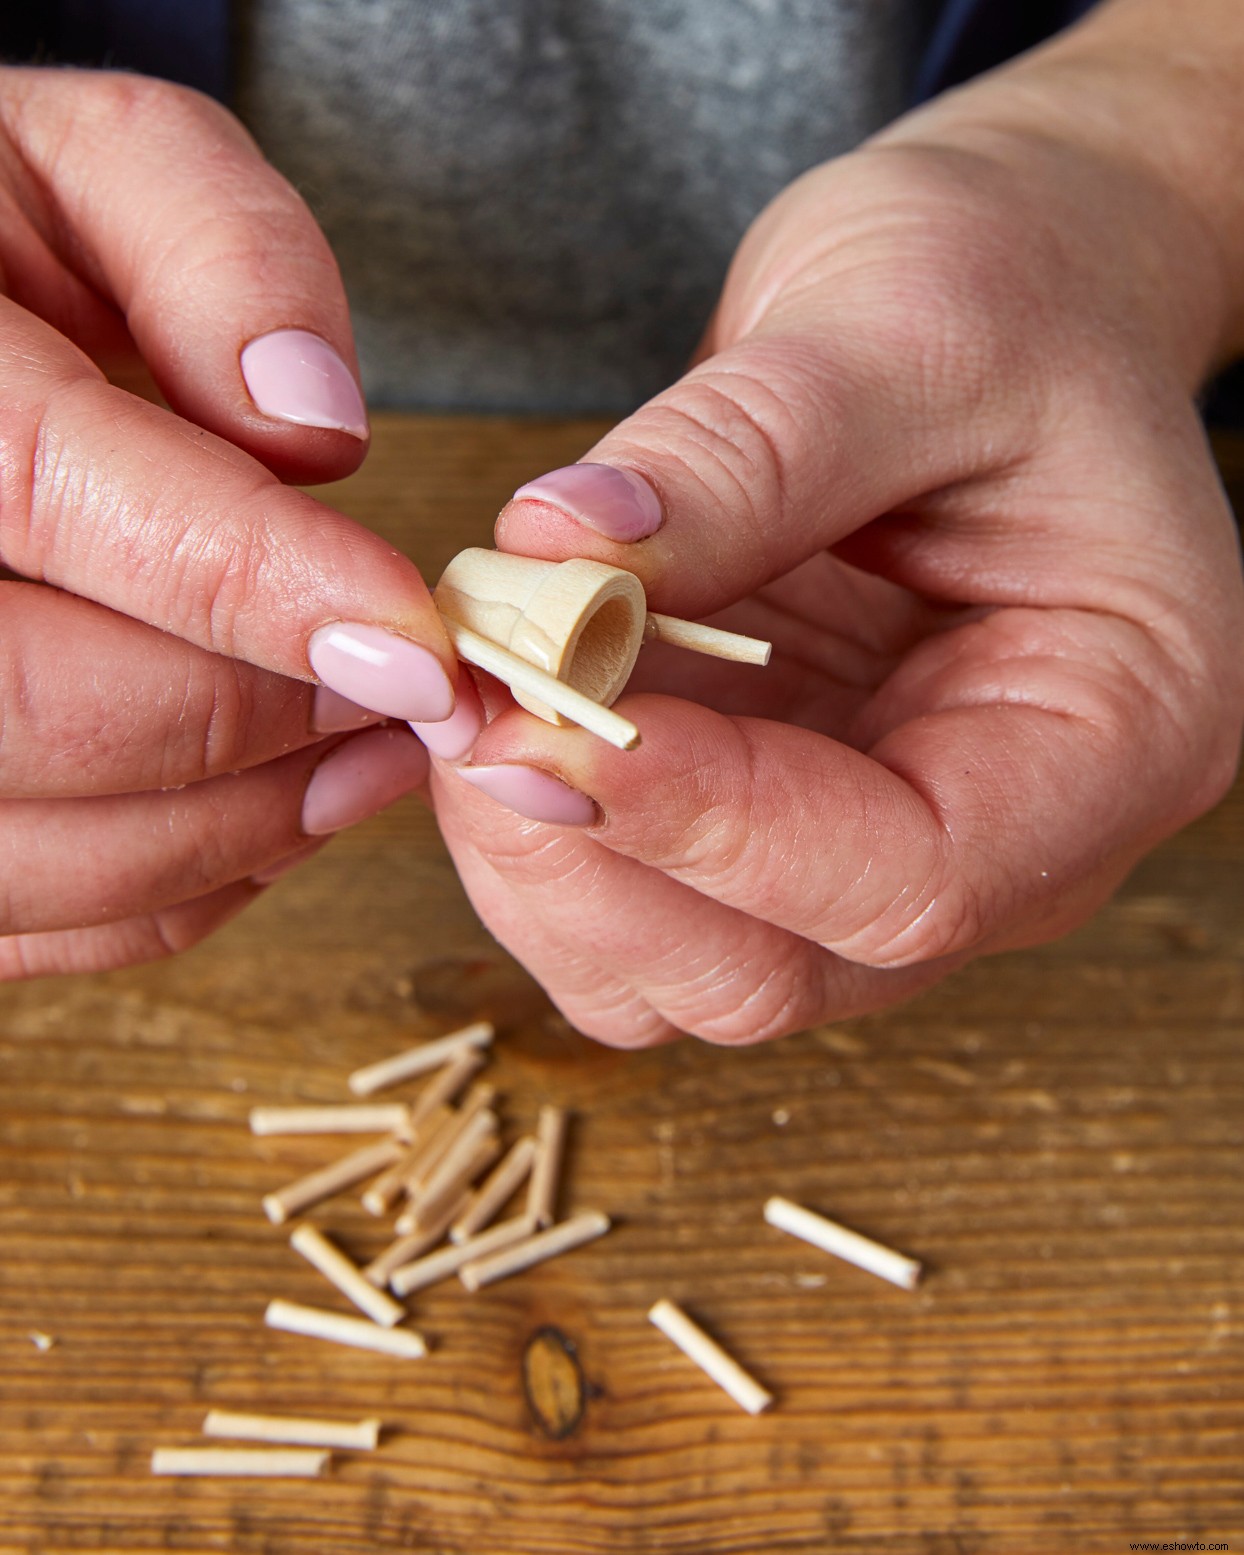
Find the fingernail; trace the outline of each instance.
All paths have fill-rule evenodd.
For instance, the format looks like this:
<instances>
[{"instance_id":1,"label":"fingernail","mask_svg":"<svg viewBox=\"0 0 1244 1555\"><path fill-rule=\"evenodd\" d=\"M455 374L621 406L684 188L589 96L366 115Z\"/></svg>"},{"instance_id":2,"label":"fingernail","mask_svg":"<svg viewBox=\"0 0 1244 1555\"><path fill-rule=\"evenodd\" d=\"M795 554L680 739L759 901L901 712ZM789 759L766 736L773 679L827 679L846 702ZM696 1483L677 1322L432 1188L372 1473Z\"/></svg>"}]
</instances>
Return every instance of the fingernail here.
<instances>
[{"instance_id":1,"label":"fingernail","mask_svg":"<svg viewBox=\"0 0 1244 1555\"><path fill-rule=\"evenodd\" d=\"M314 770L305 791L301 816L301 830L310 837L328 834L373 815L426 780L429 762L422 746L403 729L375 729L354 737L325 756Z\"/></svg>"},{"instance_id":2,"label":"fingernail","mask_svg":"<svg viewBox=\"0 0 1244 1555\"><path fill-rule=\"evenodd\" d=\"M410 640L373 625L339 622L317 629L308 641L308 658L317 677L339 695L386 716L411 721L439 722L450 717L454 706L453 686L437 658L429 650Z\"/></svg>"},{"instance_id":3,"label":"fingernail","mask_svg":"<svg viewBox=\"0 0 1244 1555\"><path fill-rule=\"evenodd\" d=\"M324 844L317 842L277 861L266 868L254 873L251 877L252 883L262 886L268 885L316 855Z\"/></svg>"},{"instance_id":4,"label":"fingernail","mask_svg":"<svg viewBox=\"0 0 1244 1555\"><path fill-rule=\"evenodd\" d=\"M311 711L310 732L321 735L357 729L373 723L382 715L376 713L341 695L325 684L314 688Z\"/></svg>"},{"instance_id":5,"label":"fingernail","mask_svg":"<svg viewBox=\"0 0 1244 1555\"><path fill-rule=\"evenodd\" d=\"M649 537L661 526L663 516L659 499L652 487L635 472L601 464L583 463L555 469L520 487L511 500L533 499L547 502L559 508L581 523L610 539L630 543Z\"/></svg>"},{"instance_id":6,"label":"fingernail","mask_svg":"<svg viewBox=\"0 0 1244 1555\"><path fill-rule=\"evenodd\" d=\"M482 704L466 670L459 670L454 711L448 718L438 722L411 721L410 728L434 755L446 760L457 760L465 756L473 746L483 726Z\"/></svg>"},{"instance_id":7,"label":"fingernail","mask_svg":"<svg viewBox=\"0 0 1244 1555\"><path fill-rule=\"evenodd\" d=\"M352 373L334 349L320 337L302 329L283 329L255 338L242 349L240 360L242 375L254 404L263 414L297 424L341 430L364 440L368 435L368 420L363 398Z\"/></svg>"},{"instance_id":8,"label":"fingernail","mask_svg":"<svg viewBox=\"0 0 1244 1555\"><path fill-rule=\"evenodd\" d=\"M598 819L596 806L591 799L547 772L522 764L501 764L457 769L464 779L492 799L518 814L532 820L561 825L589 825Z\"/></svg>"}]
</instances>

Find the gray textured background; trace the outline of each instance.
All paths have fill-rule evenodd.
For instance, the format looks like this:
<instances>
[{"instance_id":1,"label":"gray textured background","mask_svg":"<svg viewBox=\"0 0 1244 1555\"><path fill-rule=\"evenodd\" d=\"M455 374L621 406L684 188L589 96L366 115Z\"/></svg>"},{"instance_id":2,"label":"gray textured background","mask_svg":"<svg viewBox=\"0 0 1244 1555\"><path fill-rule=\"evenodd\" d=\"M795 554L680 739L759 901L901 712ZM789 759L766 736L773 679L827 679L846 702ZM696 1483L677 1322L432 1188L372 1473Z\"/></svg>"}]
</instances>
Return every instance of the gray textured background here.
<instances>
[{"instance_id":1,"label":"gray textured background","mask_svg":"<svg viewBox=\"0 0 1244 1555\"><path fill-rule=\"evenodd\" d=\"M337 252L350 296L369 398L374 405L566 412L625 410L676 377L706 323L734 247L752 217L796 174L855 143L903 109L917 43L904 0L353 0L251 0L243 7L237 109L266 152L309 200Z\"/></svg>"}]
</instances>

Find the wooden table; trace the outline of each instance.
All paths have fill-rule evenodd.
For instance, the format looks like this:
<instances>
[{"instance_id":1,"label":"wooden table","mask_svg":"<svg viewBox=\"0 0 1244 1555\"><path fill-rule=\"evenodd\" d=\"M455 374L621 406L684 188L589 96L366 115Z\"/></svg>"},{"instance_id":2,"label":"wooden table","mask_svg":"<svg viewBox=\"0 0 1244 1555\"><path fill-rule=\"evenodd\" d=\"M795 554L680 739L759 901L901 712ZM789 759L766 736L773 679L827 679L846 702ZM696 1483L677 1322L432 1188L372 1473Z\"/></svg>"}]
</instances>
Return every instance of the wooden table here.
<instances>
[{"instance_id":1,"label":"wooden table","mask_svg":"<svg viewBox=\"0 0 1244 1555\"><path fill-rule=\"evenodd\" d=\"M744 1052L685 1043L638 1056L609 1052L572 1032L474 919L427 814L411 801L348 833L212 941L172 964L1 990L0 1550L340 1555L389 1550L519 1555L876 1550L897 1555L1125 1551L1131 1540L1244 1541L1244 789L1161 849L1089 926L1057 945L980 964L903 1009ZM470 1298L454 1282L417 1299L418 1323L437 1343L425 1362L393 1362L265 1330L260 1318L269 1297L339 1304L258 1210L261 1193L338 1151L335 1141L252 1140L245 1115L256 1102L341 1099L352 1067L485 1014L502 1028L494 1076L516 1127L547 1097L574 1108L569 1200L615 1214L619 1229L585 1250ZM331 498L411 551L432 577L461 544L487 543L493 512L521 479L581 453L592 426L387 418L367 469ZM153 1446L194 1443L208 1406L384 1418L390 1428L379 1452L343 1458L322 1482L173 1481L149 1475ZM928 1282L913 1296L827 1258L763 1225L760 1205L776 1189L928 1262ZM778 1394L774 1412L751 1419L699 1375L644 1319L650 1302L667 1293L686 1305ZM385 1231L349 1202L319 1215L360 1256L382 1246Z\"/></svg>"}]
</instances>

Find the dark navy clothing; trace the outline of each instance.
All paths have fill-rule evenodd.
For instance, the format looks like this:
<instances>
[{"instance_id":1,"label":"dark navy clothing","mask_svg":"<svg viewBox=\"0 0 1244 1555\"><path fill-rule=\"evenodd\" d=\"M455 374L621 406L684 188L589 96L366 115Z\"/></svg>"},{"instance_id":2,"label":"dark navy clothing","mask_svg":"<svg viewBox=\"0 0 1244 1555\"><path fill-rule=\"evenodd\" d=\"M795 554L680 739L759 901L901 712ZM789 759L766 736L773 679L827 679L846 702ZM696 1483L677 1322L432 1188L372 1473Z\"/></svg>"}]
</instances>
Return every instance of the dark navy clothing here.
<instances>
[{"instance_id":1,"label":"dark navy clothing","mask_svg":"<svg viewBox=\"0 0 1244 1555\"><path fill-rule=\"evenodd\" d=\"M24 6L17 0L9 17L0 17L0 55L12 61L104 64L114 68L131 69L190 85L226 102L230 99L232 47L229 0L47 0ZM916 80L915 100L923 100L988 69L1058 31L1090 9L1095 0L933 0L926 8L928 40Z\"/></svg>"}]
</instances>

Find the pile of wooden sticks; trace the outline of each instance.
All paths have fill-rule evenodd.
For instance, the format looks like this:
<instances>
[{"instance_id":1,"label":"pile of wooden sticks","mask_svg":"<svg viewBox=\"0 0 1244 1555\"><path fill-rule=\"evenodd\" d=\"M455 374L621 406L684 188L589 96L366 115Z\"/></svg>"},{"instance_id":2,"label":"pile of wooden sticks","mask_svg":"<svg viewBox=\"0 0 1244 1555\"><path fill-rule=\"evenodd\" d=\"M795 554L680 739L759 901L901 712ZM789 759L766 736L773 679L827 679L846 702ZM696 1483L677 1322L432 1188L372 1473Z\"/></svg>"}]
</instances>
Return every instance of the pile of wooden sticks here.
<instances>
[{"instance_id":1,"label":"pile of wooden sticks","mask_svg":"<svg viewBox=\"0 0 1244 1555\"><path fill-rule=\"evenodd\" d=\"M489 1022L479 1022L354 1072L347 1080L354 1102L315 1106L262 1107L251 1110L250 1125L254 1135L378 1134L383 1136L264 1196L262 1206L272 1224L282 1225L363 1183L362 1205L374 1216L395 1215L394 1241L370 1263L361 1267L310 1221L300 1221L290 1235L290 1245L361 1312L358 1317L277 1298L268 1303L264 1320L269 1327L405 1359L422 1358L429 1348L423 1335L408 1325L406 1297L455 1274L470 1292L582 1245L610 1229L609 1216L591 1209L558 1221L557 1210L567 1124L566 1110L550 1104L540 1107L536 1129L503 1148L494 1086L477 1080L495 1033ZM158 1448L152 1459L154 1472L184 1474L315 1474L325 1466L331 1445L374 1445L379 1422L352 1424L214 1412L205 1428L209 1434L226 1434L221 1420L253 1439L295 1445L290 1448ZM379 1091L431 1075L412 1102L387 1103L365 1100ZM501 1221L496 1217L525 1188L519 1212Z\"/></svg>"},{"instance_id":2,"label":"pile of wooden sticks","mask_svg":"<svg viewBox=\"0 0 1244 1555\"><path fill-rule=\"evenodd\" d=\"M266 1195L261 1202L269 1221L279 1226L364 1183L361 1204L375 1216L395 1216L394 1239L375 1259L360 1267L310 1221L298 1223L289 1243L362 1313L360 1317L274 1298L264 1319L272 1328L408 1359L427 1354L425 1337L407 1324L409 1295L455 1275L470 1292L590 1241L610 1229L610 1217L594 1209L556 1218L568 1115L558 1105L541 1106L535 1131L503 1146L495 1087L478 1079L495 1033L489 1022L478 1022L354 1072L347 1081L354 1101L328 1105L259 1107L249 1114L254 1135L379 1134L383 1136ZM354 1423L212 1411L204 1432L281 1445L243 1448L157 1448L152 1470L164 1474L313 1475L322 1472L332 1447L375 1447L381 1426L375 1419ZM780 1196L767 1199L763 1212L767 1223L910 1291L922 1271L917 1262ZM756 1415L772 1405L773 1397L672 1301L662 1297L648 1311L649 1320L747 1411ZM412 1102L369 1101L380 1091L430 1075ZM521 1208L504 1220L497 1217L522 1190Z\"/></svg>"}]
</instances>

